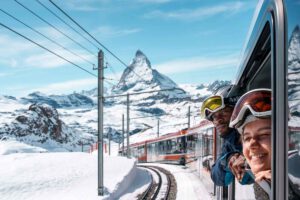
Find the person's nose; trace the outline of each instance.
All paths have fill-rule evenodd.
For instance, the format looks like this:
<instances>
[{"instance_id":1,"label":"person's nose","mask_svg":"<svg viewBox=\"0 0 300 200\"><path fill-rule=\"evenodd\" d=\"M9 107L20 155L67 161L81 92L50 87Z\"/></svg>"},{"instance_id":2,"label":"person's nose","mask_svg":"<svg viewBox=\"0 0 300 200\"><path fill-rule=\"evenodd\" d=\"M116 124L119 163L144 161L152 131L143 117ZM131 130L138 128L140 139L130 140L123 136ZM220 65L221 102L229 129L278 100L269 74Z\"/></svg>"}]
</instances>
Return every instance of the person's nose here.
<instances>
[{"instance_id":1,"label":"person's nose","mask_svg":"<svg viewBox=\"0 0 300 200\"><path fill-rule=\"evenodd\" d=\"M222 124L224 120L222 116L216 116L214 119L215 123L218 124Z\"/></svg>"},{"instance_id":2,"label":"person's nose","mask_svg":"<svg viewBox=\"0 0 300 200\"><path fill-rule=\"evenodd\" d=\"M257 146L258 144L258 138L252 137L249 143L251 149L252 146L252 148Z\"/></svg>"}]
</instances>

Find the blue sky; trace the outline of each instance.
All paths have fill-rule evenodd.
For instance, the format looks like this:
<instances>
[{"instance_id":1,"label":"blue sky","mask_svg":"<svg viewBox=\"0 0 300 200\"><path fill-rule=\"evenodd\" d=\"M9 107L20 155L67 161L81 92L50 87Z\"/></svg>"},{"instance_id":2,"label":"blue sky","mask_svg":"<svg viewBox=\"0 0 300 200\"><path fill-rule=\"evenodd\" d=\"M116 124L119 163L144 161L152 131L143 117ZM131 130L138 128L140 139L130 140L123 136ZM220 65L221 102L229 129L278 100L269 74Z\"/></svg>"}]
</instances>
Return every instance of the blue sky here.
<instances>
[{"instance_id":1,"label":"blue sky","mask_svg":"<svg viewBox=\"0 0 300 200\"><path fill-rule=\"evenodd\" d=\"M126 63L129 64L134 56L137 49L142 50L150 60L153 68L168 76L177 83L192 83L196 84L209 83L217 79L222 80L232 80L236 72L240 54L243 47L257 1L250 0L238 1L204 0L68 0L64 1L52 0L63 9L102 43ZM97 79L89 74L77 68L31 43L0 25L0 94L22 96L34 91L39 91L49 94L57 94L68 93L96 87ZM39 35L0 11L0 22L68 59L80 66L96 74L97 72L92 70L92 63L97 64L97 56L98 49L74 32L39 4L37 0L17 0L22 4L29 8L90 51L85 50L33 15L13 0L0 1L0 8L54 40L80 57L75 56ZM104 51L107 62L112 66L105 70L105 76L111 79L110 82L117 83L116 79L120 76L125 67L111 56L108 52ZM38 0L43 4L66 21L73 27L84 34L81 30L77 27L60 12L47 0Z\"/></svg>"}]
</instances>

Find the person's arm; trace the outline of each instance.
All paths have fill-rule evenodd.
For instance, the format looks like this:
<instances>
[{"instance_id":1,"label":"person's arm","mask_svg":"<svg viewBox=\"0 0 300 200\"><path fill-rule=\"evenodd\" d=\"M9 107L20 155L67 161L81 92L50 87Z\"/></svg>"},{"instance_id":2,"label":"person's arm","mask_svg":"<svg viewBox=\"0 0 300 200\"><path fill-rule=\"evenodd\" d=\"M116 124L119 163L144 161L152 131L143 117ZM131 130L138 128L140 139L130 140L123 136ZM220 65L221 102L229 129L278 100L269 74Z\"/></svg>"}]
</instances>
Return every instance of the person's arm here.
<instances>
[{"instance_id":1,"label":"person's arm","mask_svg":"<svg viewBox=\"0 0 300 200\"><path fill-rule=\"evenodd\" d=\"M241 153L235 153L231 155L230 155L228 159L228 165L230 169L233 174L242 185L250 184L254 183L254 178L247 173L245 169L246 161L244 157Z\"/></svg>"},{"instance_id":2,"label":"person's arm","mask_svg":"<svg viewBox=\"0 0 300 200\"><path fill-rule=\"evenodd\" d=\"M215 163L212 167L211 173L211 177L214 183L219 186L225 186L229 185L232 181L234 177L232 173L229 169L227 165L227 158L229 155L229 153L226 153L218 159L217 159Z\"/></svg>"}]
</instances>

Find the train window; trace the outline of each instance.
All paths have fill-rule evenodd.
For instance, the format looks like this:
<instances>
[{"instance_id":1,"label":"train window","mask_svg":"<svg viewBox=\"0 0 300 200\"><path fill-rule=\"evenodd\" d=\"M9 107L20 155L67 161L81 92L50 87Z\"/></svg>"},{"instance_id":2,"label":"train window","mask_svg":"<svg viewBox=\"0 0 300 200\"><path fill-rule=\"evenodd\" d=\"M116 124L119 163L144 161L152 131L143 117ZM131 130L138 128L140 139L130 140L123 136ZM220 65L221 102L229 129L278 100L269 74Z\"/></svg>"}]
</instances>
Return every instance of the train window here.
<instances>
[{"instance_id":1,"label":"train window","mask_svg":"<svg viewBox=\"0 0 300 200\"><path fill-rule=\"evenodd\" d=\"M300 23L300 5L293 1L287 1L286 5L288 21L288 33L287 42L288 40L287 49L288 56L287 63L287 75L286 81L287 89L288 109L287 113L288 119L288 132L287 136L288 144L288 156L287 160L288 172L288 200L300 199L300 172L299 168L300 164L300 27L299 29Z\"/></svg>"},{"instance_id":2,"label":"train window","mask_svg":"<svg viewBox=\"0 0 300 200\"><path fill-rule=\"evenodd\" d=\"M166 154L170 154L172 150L172 144L171 140L167 140L166 143L167 143L167 147Z\"/></svg>"},{"instance_id":3,"label":"train window","mask_svg":"<svg viewBox=\"0 0 300 200\"><path fill-rule=\"evenodd\" d=\"M237 87L233 92L240 96L251 90L261 88L272 88L272 73L274 66L275 52L274 50L275 44L273 39L272 22L270 13L266 14L270 10L266 9L262 10L251 33L251 37L245 52L244 59L240 66L242 70L240 71L239 78L236 83ZM238 183L230 185L228 189L228 196L233 196L237 199L243 199L247 198L256 199L266 199L271 198L271 186L269 177L271 177L271 164L273 156L272 155L271 137L266 137L266 141L257 142L260 152L264 152L265 160L261 160L258 162L253 161L250 154L255 152L252 146L247 145L243 142L243 151L246 152L245 157L254 175L260 173L264 174L269 178L257 182L253 185L249 186L242 186ZM260 130L253 130L253 136L257 137ZM273 127L271 127L272 134L272 138L277 138L275 136ZM255 197L251 195L255 192ZM264 123L267 121L261 122L260 124ZM220 146L220 143L215 145ZM264 8L267 8L266 4ZM271 121L273 119L271 115ZM266 127L266 124L262 125ZM253 125L251 129L254 129Z\"/></svg>"}]
</instances>

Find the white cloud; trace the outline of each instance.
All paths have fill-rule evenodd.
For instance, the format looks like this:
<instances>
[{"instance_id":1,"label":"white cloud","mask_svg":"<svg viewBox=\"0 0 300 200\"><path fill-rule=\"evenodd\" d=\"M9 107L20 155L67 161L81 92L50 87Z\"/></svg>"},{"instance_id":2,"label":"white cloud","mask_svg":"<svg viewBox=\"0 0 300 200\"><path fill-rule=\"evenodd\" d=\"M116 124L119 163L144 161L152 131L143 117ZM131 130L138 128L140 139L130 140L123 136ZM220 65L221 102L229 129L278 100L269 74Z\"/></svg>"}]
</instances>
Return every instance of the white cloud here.
<instances>
[{"instance_id":1,"label":"white cloud","mask_svg":"<svg viewBox=\"0 0 300 200\"><path fill-rule=\"evenodd\" d=\"M11 67L15 67L24 68L28 67L47 68L60 67L66 65L70 65L68 62L37 46L19 37L15 37L6 35L0 33L0 64L4 66ZM63 46L73 52L74 54L70 53L58 46L47 40L39 40L39 43L54 52L70 61L79 65L92 66L81 58L83 58L93 63L96 62L96 57L97 53L95 50L95 58L90 54L84 53L75 49L70 47L71 43L64 42ZM54 32L48 32L53 36L57 33ZM37 38L33 38L33 40L37 40ZM49 29L44 29L45 32ZM41 30L44 28L38 28ZM79 55L77 56L73 54Z\"/></svg>"},{"instance_id":2,"label":"white cloud","mask_svg":"<svg viewBox=\"0 0 300 200\"><path fill-rule=\"evenodd\" d=\"M232 54L230 55L220 56L198 57L194 57L186 59L181 59L170 61L163 63L155 65L154 65L156 69L160 72L164 74L175 74L185 72L189 72L196 71L202 69L208 69L213 68L214 70L227 67L236 67L238 64L238 55L236 54Z\"/></svg>"},{"instance_id":3,"label":"white cloud","mask_svg":"<svg viewBox=\"0 0 300 200\"><path fill-rule=\"evenodd\" d=\"M102 37L111 38L123 36L132 34L137 33L141 31L142 30L137 28L129 29L119 29L114 27L106 26L100 26L102 27L98 27L94 32L94 35L98 35Z\"/></svg>"},{"instance_id":4,"label":"white cloud","mask_svg":"<svg viewBox=\"0 0 300 200\"><path fill-rule=\"evenodd\" d=\"M10 73L0 73L0 77L5 77L11 75Z\"/></svg>"},{"instance_id":5,"label":"white cloud","mask_svg":"<svg viewBox=\"0 0 300 200\"><path fill-rule=\"evenodd\" d=\"M82 79L69 81L57 83L50 84L46 86L38 88L27 90L29 91L24 91L23 95L24 94L28 94L32 92L38 91L47 94L67 94L73 92L74 90L79 91L85 89L91 89L97 87L97 79L95 78L89 78L87 79Z\"/></svg>"},{"instance_id":6,"label":"white cloud","mask_svg":"<svg viewBox=\"0 0 300 200\"><path fill-rule=\"evenodd\" d=\"M39 53L41 54L31 55L24 59L24 62L25 66L35 67L40 68L54 68L61 67L67 65L71 65L70 63L50 53ZM60 51L56 51L57 54L59 55L63 55L63 57L71 62L80 66L84 64L84 66L88 66L92 69L92 65L86 62L79 57L72 55L67 56L65 52ZM81 57L85 58L88 60L92 60L91 56L81 54Z\"/></svg>"},{"instance_id":7,"label":"white cloud","mask_svg":"<svg viewBox=\"0 0 300 200\"><path fill-rule=\"evenodd\" d=\"M0 47L1 45L0 52L0 56L13 57L19 52L27 52L33 49L33 45L32 44L28 42L24 42L24 40L18 37L12 37L4 34L0 32Z\"/></svg>"},{"instance_id":8,"label":"white cloud","mask_svg":"<svg viewBox=\"0 0 300 200\"><path fill-rule=\"evenodd\" d=\"M222 14L231 14L239 12L243 10L243 8L247 8L247 4L243 2L235 2L233 3L228 3L220 5L216 5L208 7L201 7L193 9L183 9L175 11L169 11L171 12L157 10L152 12L145 15L146 18L163 18L168 19L189 20L198 20Z\"/></svg>"}]
</instances>

